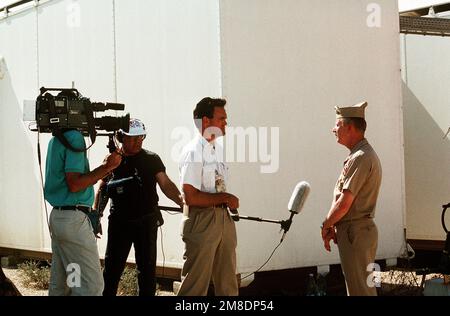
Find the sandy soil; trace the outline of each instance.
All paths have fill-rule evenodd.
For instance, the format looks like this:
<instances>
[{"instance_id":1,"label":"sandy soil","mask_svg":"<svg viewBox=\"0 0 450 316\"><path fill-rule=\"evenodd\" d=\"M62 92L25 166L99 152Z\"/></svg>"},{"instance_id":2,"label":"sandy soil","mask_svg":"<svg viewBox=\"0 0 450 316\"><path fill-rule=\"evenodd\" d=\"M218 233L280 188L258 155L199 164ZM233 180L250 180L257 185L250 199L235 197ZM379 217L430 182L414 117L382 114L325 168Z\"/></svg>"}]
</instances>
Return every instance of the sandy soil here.
<instances>
[{"instance_id":1,"label":"sandy soil","mask_svg":"<svg viewBox=\"0 0 450 316\"><path fill-rule=\"evenodd\" d=\"M381 284L381 295L398 296L411 296L422 295L422 276L416 276L414 272L399 270L390 270L385 272L380 272ZM18 269L10 268L2 268L5 274L16 286L23 296L48 296L48 290L37 290L28 286L22 282L22 278ZM158 290L157 296L172 296L175 294L170 291L164 291ZM436 274L431 274L426 276L426 280L442 277L442 275Z\"/></svg>"}]
</instances>

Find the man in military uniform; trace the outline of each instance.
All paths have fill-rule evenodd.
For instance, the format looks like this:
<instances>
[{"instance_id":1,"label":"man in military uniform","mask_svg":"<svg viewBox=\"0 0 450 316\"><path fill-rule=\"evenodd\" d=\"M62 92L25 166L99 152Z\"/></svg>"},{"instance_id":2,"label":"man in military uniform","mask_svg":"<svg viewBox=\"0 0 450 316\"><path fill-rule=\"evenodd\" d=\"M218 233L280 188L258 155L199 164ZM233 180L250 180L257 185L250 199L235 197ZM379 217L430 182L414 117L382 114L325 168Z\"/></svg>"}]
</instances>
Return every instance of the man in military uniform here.
<instances>
[{"instance_id":1,"label":"man in military uniform","mask_svg":"<svg viewBox=\"0 0 450 316\"><path fill-rule=\"evenodd\" d=\"M373 220L374 216L376 203L380 187L382 174L381 165L377 155L364 136L366 125L364 111L367 106L367 101L348 107L335 107L336 113L336 124L332 131L335 135L338 143L342 144L350 150L350 154L344 162L344 167L339 177L334 190L334 198L327 216L322 225L322 237L326 250L330 252L330 240L337 242L342 268L346 282L348 295L371 296L377 296L376 289L368 279L369 275L372 271L369 265L374 263L376 253L378 238L377 228Z\"/></svg>"}]
</instances>

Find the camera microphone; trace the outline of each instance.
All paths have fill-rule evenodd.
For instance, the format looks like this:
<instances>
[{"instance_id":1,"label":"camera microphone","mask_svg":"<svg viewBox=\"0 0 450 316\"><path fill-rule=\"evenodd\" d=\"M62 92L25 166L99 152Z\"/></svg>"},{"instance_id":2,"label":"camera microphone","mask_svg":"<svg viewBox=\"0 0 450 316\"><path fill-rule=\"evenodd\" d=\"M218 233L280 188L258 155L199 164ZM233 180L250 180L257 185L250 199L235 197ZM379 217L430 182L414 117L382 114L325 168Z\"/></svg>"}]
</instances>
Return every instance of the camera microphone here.
<instances>
[{"instance_id":1,"label":"camera microphone","mask_svg":"<svg viewBox=\"0 0 450 316\"><path fill-rule=\"evenodd\" d=\"M93 102L95 103L91 103L93 110L96 111L102 112L108 110L114 110L119 111L124 110L125 106L124 104L118 103L114 103L106 102L108 103L97 102Z\"/></svg>"},{"instance_id":2,"label":"camera microphone","mask_svg":"<svg viewBox=\"0 0 450 316\"><path fill-rule=\"evenodd\" d=\"M125 106L124 104L118 103L106 103L106 107L111 110L124 110Z\"/></svg>"}]
</instances>

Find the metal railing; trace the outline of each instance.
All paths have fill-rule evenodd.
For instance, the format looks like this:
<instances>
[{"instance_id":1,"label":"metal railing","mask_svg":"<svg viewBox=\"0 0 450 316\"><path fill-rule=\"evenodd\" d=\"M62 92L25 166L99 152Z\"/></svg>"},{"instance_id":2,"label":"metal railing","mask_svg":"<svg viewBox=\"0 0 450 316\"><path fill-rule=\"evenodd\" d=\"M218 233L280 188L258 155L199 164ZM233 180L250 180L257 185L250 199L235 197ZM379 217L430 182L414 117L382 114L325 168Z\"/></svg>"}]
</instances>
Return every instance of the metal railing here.
<instances>
[{"instance_id":1,"label":"metal railing","mask_svg":"<svg viewBox=\"0 0 450 316\"><path fill-rule=\"evenodd\" d=\"M50 0L20 0L11 3L0 8L0 20L8 17L11 15L16 14L20 12L22 12L31 8L37 7L39 5L45 2L52 1ZM21 10L20 6L22 6L23 6L23 11ZM28 4L28 3L31 5L26 6L22 5ZM17 9L18 10L13 10L13 9Z\"/></svg>"},{"instance_id":2,"label":"metal railing","mask_svg":"<svg viewBox=\"0 0 450 316\"><path fill-rule=\"evenodd\" d=\"M409 34L415 34L437 36L450 36L450 19L442 18L415 17L407 16L400 16L400 33Z\"/></svg>"}]
</instances>

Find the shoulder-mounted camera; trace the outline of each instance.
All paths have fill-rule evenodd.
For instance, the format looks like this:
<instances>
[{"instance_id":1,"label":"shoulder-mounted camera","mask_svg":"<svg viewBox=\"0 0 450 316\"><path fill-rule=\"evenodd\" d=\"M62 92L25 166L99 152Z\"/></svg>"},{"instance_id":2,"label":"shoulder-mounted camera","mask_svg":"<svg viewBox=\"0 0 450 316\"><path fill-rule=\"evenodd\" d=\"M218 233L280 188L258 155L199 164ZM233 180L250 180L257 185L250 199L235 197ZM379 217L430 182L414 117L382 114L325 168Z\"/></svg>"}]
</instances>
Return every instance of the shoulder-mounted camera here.
<instances>
[{"instance_id":1,"label":"shoulder-mounted camera","mask_svg":"<svg viewBox=\"0 0 450 316\"><path fill-rule=\"evenodd\" d=\"M36 100L36 117L37 131L41 133L51 133L55 136L62 141L65 146L74 151L83 151L87 149L74 149L65 139L63 135L64 131L71 130L78 130L85 136L89 136L93 144L97 135L96 130L103 130L107 132L114 132L119 130L128 131L130 118L129 114L119 117L105 116L97 117L97 112L103 112L107 110L114 110L119 111L124 110L124 104L116 103L111 103L91 102L89 98L84 97L79 93L77 89L57 88L48 88L42 87L39 95ZM56 96L50 92L57 92ZM61 137L65 140L60 139Z\"/></svg>"}]
</instances>

